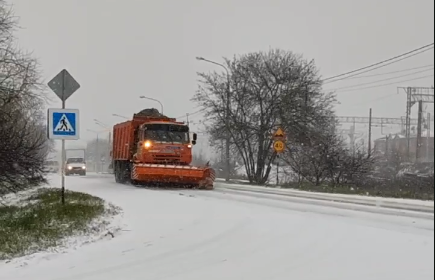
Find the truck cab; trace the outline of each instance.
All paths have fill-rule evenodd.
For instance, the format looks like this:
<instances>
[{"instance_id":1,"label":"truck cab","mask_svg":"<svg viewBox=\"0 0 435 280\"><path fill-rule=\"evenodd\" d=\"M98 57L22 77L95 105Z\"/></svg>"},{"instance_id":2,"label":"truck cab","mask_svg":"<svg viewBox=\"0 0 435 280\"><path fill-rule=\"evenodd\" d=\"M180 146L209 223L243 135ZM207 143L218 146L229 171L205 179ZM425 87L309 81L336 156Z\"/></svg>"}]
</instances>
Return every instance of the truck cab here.
<instances>
[{"instance_id":1,"label":"truck cab","mask_svg":"<svg viewBox=\"0 0 435 280\"><path fill-rule=\"evenodd\" d=\"M157 164L166 164L187 165L192 162L192 146L196 144L197 135L193 134L191 140L189 127L183 123L173 122L148 122L139 126L136 136L137 136L137 149L135 155L135 160L142 163Z\"/></svg>"}]
</instances>

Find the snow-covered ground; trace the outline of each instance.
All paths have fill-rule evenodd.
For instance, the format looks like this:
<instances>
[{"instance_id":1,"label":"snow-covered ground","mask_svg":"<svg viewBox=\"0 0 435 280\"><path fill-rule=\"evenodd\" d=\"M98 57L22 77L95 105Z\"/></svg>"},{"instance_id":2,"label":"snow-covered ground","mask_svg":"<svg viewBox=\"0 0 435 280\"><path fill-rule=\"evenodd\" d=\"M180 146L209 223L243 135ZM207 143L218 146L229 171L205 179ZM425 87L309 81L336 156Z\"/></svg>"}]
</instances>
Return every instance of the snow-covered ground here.
<instances>
[{"instance_id":1,"label":"snow-covered ground","mask_svg":"<svg viewBox=\"0 0 435 280\"><path fill-rule=\"evenodd\" d=\"M312 205L308 199L306 204L256 196L240 195L218 191L189 191L150 190L114 184L112 178L104 175L91 175L85 178L77 177L67 177L68 188L79 191L85 191L103 198L122 208L124 212L123 230L115 238L91 244L65 254L60 254L49 259L35 258L24 267L14 263L0 265L0 279L15 280L144 280L240 280L244 279L255 280L364 280L371 279L394 280L428 280L434 278L434 226L433 217L417 218L369 213Z\"/></svg>"}]
</instances>

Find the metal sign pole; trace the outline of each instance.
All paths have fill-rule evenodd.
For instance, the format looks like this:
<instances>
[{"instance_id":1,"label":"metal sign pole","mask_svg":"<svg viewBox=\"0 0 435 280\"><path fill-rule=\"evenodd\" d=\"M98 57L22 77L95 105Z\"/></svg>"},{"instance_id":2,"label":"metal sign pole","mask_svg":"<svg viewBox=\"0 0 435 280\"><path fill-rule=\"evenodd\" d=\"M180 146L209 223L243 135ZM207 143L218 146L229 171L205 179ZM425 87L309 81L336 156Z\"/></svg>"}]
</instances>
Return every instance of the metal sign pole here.
<instances>
[{"instance_id":1,"label":"metal sign pole","mask_svg":"<svg viewBox=\"0 0 435 280\"><path fill-rule=\"evenodd\" d=\"M62 204L65 204L65 179L66 159L66 147L65 139L61 139L62 145L62 167L61 186L61 200ZM66 109L65 89L65 72L62 72L62 109Z\"/></svg>"},{"instance_id":2,"label":"metal sign pole","mask_svg":"<svg viewBox=\"0 0 435 280\"><path fill-rule=\"evenodd\" d=\"M80 84L64 69L49 82L48 85L53 92L62 100L62 109L48 109L48 135L50 139L54 139L61 140L62 146L61 151L62 157L61 186L61 200L62 204L65 204L65 195L66 189L65 185L66 153L66 140L77 140L80 138L79 115L79 110L71 109L66 109L66 100L75 92L80 88Z\"/></svg>"},{"instance_id":3,"label":"metal sign pole","mask_svg":"<svg viewBox=\"0 0 435 280\"><path fill-rule=\"evenodd\" d=\"M65 141L66 140L62 139L62 167L61 186L61 196L62 204L65 204L65 178L66 160L66 148ZM65 109L65 102L62 102L62 109Z\"/></svg>"},{"instance_id":4,"label":"metal sign pole","mask_svg":"<svg viewBox=\"0 0 435 280\"><path fill-rule=\"evenodd\" d=\"M99 134L97 134L96 145L95 163L96 169L96 173L99 173L100 167L100 157L99 140Z\"/></svg>"},{"instance_id":5,"label":"metal sign pole","mask_svg":"<svg viewBox=\"0 0 435 280\"><path fill-rule=\"evenodd\" d=\"M279 186L279 182L280 184L279 179L279 155L277 155L276 160L277 161L276 164L276 173L277 171L276 180L276 186Z\"/></svg>"}]
</instances>

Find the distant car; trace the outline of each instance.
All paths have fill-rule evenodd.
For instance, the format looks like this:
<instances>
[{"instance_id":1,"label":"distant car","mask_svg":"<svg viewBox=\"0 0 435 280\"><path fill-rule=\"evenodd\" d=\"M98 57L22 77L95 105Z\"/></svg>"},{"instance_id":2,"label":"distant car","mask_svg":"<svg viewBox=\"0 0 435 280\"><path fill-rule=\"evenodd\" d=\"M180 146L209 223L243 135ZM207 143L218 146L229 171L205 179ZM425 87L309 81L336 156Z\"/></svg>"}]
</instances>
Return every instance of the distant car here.
<instances>
[{"instance_id":1,"label":"distant car","mask_svg":"<svg viewBox=\"0 0 435 280\"><path fill-rule=\"evenodd\" d=\"M45 167L47 171L47 172L51 173L55 173L59 172L59 162L57 161L52 160L48 160L47 162L46 160L46 164Z\"/></svg>"},{"instance_id":2,"label":"distant car","mask_svg":"<svg viewBox=\"0 0 435 280\"><path fill-rule=\"evenodd\" d=\"M68 158L66 162L65 173L66 177L67 176L75 174L82 176L86 176L86 169L87 171L86 163L84 158Z\"/></svg>"}]
</instances>

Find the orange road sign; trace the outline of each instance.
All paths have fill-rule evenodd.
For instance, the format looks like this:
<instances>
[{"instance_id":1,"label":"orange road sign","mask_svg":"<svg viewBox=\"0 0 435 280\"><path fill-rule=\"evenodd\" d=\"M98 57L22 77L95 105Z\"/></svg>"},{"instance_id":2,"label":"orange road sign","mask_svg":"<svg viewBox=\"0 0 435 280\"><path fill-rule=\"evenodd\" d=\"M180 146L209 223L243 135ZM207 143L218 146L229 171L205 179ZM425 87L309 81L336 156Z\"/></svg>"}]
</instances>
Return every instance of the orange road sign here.
<instances>
[{"instance_id":1,"label":"orange road sign","mask_svg":"<svg viewBox=\"0 0 435 280\"><path fill-rule=\"evenodd\" d=\"M274 137L274 138L278 138L280 139L285 138L285 136L284 132L281 128L277 128L279 129L275 132Z\"/></svg>"},{"instance_id":2,"label":"orange road sign","mask_svg":"<svg viewBox=\"0 0 435 280\"><path fill-rule=\"evenodd\" d=\"M285 147L285 143L283 141L279 140L278 140L276 141L275 141L273 145L275 152L280 153L282 153L284 151Z\"/></svg>"}]
</instances>

